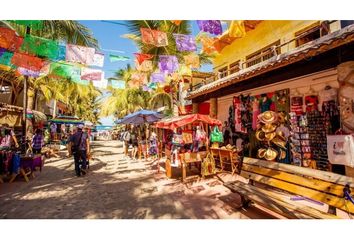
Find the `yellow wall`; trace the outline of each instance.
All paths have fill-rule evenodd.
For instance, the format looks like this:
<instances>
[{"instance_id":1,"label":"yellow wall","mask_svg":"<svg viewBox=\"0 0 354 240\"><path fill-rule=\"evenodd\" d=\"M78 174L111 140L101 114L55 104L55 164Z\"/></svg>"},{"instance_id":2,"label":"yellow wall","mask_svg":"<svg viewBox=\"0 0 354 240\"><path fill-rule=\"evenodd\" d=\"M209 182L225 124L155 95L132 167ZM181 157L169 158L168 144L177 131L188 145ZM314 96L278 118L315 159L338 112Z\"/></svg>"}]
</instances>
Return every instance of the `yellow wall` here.
<instances>
[{"instance_id":1,"label":"yellow wall","mask_svg":"<svg viewBox=\"0 0 354 240\"><path fill-rule=\"evenodd\" d=\"M270 20L266 21L263 21L259 24L258 24L254 30L248 31L245 37L236 40L231 44L225 47L220 54L214 60L215 73L220 69L238 60L245 60L247 56L279 40L281 44L287 42L295 37L295 32L299 31L314 23L319 20L311 20L307 21L299 20L294 21L284 20ZM281 52L282 53L286 52L291 49L295 48L295 41L282 47ZM335 24L331 24L331 32L339 29L339 27Z\"/></svg>"}]
</instances>

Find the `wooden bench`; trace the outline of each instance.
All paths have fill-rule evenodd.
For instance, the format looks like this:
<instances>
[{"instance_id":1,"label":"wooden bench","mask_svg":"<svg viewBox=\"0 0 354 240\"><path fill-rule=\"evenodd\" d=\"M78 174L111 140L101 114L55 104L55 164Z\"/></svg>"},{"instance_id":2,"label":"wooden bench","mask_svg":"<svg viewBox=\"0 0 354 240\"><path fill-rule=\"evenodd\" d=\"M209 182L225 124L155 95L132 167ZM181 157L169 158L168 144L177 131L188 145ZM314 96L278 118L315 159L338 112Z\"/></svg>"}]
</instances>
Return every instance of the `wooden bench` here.
<instances>
[{"instance_id":1,"label":"wooden bench","mask_svg":"<svg viewBox=\"0 0 354 240\"><path fill-rule=\"evenodd\" d=\"M210 150L210 152L214 159L216 158L219 159L220 163L221 171L225 171L225 165L230 165L231 167L231 173L234 174L237 170L237 166L239 163L239 157L238 153L231 150L226 149L216 148L211 147Z\"/></svg>"},{"instance_id":2,"label":"wooden bench","mask_svg":"<svg viewBox=\"0 0 354 240\"><path fill-rule=\"evenodd\" d=\"M247 208L252 201L259 205L288 218L314 218L318 219L325 218L337 218L336 213L337 208L354 214L354 204L344 199L343 194L344 187L348 185L352 193L354 192L354 178L352 178L333 173L286 164L279 163L244 157L240 175L249 180L249 184L239 181L223 183L228 188L233 192L237 192L241 195L242 207ZM294 201L284 194L273 190L281 190L291 194L297 195L326 204L330 207L327 213Z\"/></svg>"}]
</instances>

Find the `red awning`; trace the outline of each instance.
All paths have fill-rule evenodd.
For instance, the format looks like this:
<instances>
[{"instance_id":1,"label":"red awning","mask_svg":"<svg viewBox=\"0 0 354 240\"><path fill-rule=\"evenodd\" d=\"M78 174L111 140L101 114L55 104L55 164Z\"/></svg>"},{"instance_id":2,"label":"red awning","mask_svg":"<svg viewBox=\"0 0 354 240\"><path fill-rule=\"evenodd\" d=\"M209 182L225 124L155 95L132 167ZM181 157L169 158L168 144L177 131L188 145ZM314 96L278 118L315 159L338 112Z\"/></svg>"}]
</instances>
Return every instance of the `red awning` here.
<instances>
[{"instance_id":1,"label":"red awning","mask_svg":"<svg viewBox=\"0 0 354 240\"><path fill-rule=\"evenodd\" d=\"M156 127L158 128L171 129L171 130L190 124L197 122L202 122L211 125L216 125L220 126L223 124L219 120L212 118L207 115L199 114L192 114L188 115L180 116L168 118L163 119L156 123Z\"/></svg>"}]
</instances>

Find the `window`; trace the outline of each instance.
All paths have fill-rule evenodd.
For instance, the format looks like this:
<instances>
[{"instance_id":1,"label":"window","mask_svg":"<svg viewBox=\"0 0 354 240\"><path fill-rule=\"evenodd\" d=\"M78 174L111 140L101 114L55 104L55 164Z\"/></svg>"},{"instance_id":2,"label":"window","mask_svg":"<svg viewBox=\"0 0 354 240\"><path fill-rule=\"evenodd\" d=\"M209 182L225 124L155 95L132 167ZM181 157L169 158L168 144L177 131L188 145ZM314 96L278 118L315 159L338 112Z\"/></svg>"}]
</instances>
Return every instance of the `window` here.
<instances>
[{"instance_id":1,"label":"window","mask_svg":"<svg viewBox=\"0 0 354 240\"><path fill-rule=\"evenodd\" d=\"M247 56L246 59L246 63L247 67L249 67L257 64L263 61L265 61L269 59L275 55L275 54L272 49L275 45L276 46L280 45L280 40L277 41L252 54ZM275 50L277 54L280 54L280 48L276 48L276 50Z\"/></svg>"},{"instance_id":2,"label":"window","mask_svg":"<svg viewBox=\"0 0 354 240\"><path fill-rule=\"evenodd\" d=\"M219 79L226 77L228 74L228 70L227 66L223 68L218 70L219 75Z\"/></svg>"},{"instance_id":3,"label":"window","mask_svg":"<svg viewBox=\"0 0 354 240\"><path fill-rule=\"evenodd\" d=\"M240 70L240 66L239 65L240 61L237 61L229 65L229 74L232 74L238 72Z\"/></svg>"},{"instance_id":4,"label":"window","mask_svg":"<svg viewBox=\"0 0 354 240\"><path fill-rule=\"evenodd\" d=\"M295 33L296 41L296 47L298 47L308 42L312 41L321 37L321 30L320 23L318 22L315 23L309 26L302 30Z\"/></svg>"}]
</instances>

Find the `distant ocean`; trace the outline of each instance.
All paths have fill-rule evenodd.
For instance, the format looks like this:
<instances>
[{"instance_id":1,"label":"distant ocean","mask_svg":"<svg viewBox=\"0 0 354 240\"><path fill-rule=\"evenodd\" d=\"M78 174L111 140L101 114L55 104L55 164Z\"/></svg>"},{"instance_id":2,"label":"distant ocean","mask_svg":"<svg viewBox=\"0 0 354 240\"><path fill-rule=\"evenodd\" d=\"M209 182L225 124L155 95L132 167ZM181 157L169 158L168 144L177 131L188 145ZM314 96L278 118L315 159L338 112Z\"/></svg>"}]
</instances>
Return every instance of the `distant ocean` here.
<instances>
[{"instance_id":1,"label":"distant ocean","mask_svg":"<svg viewBox=\"0 0 354 240\"><path fill-rule=\"evenodd\" d=\"M97 131L109 130L114 126L108 125L97 125L96 127Z\"/></svg>"}]
</instances>

